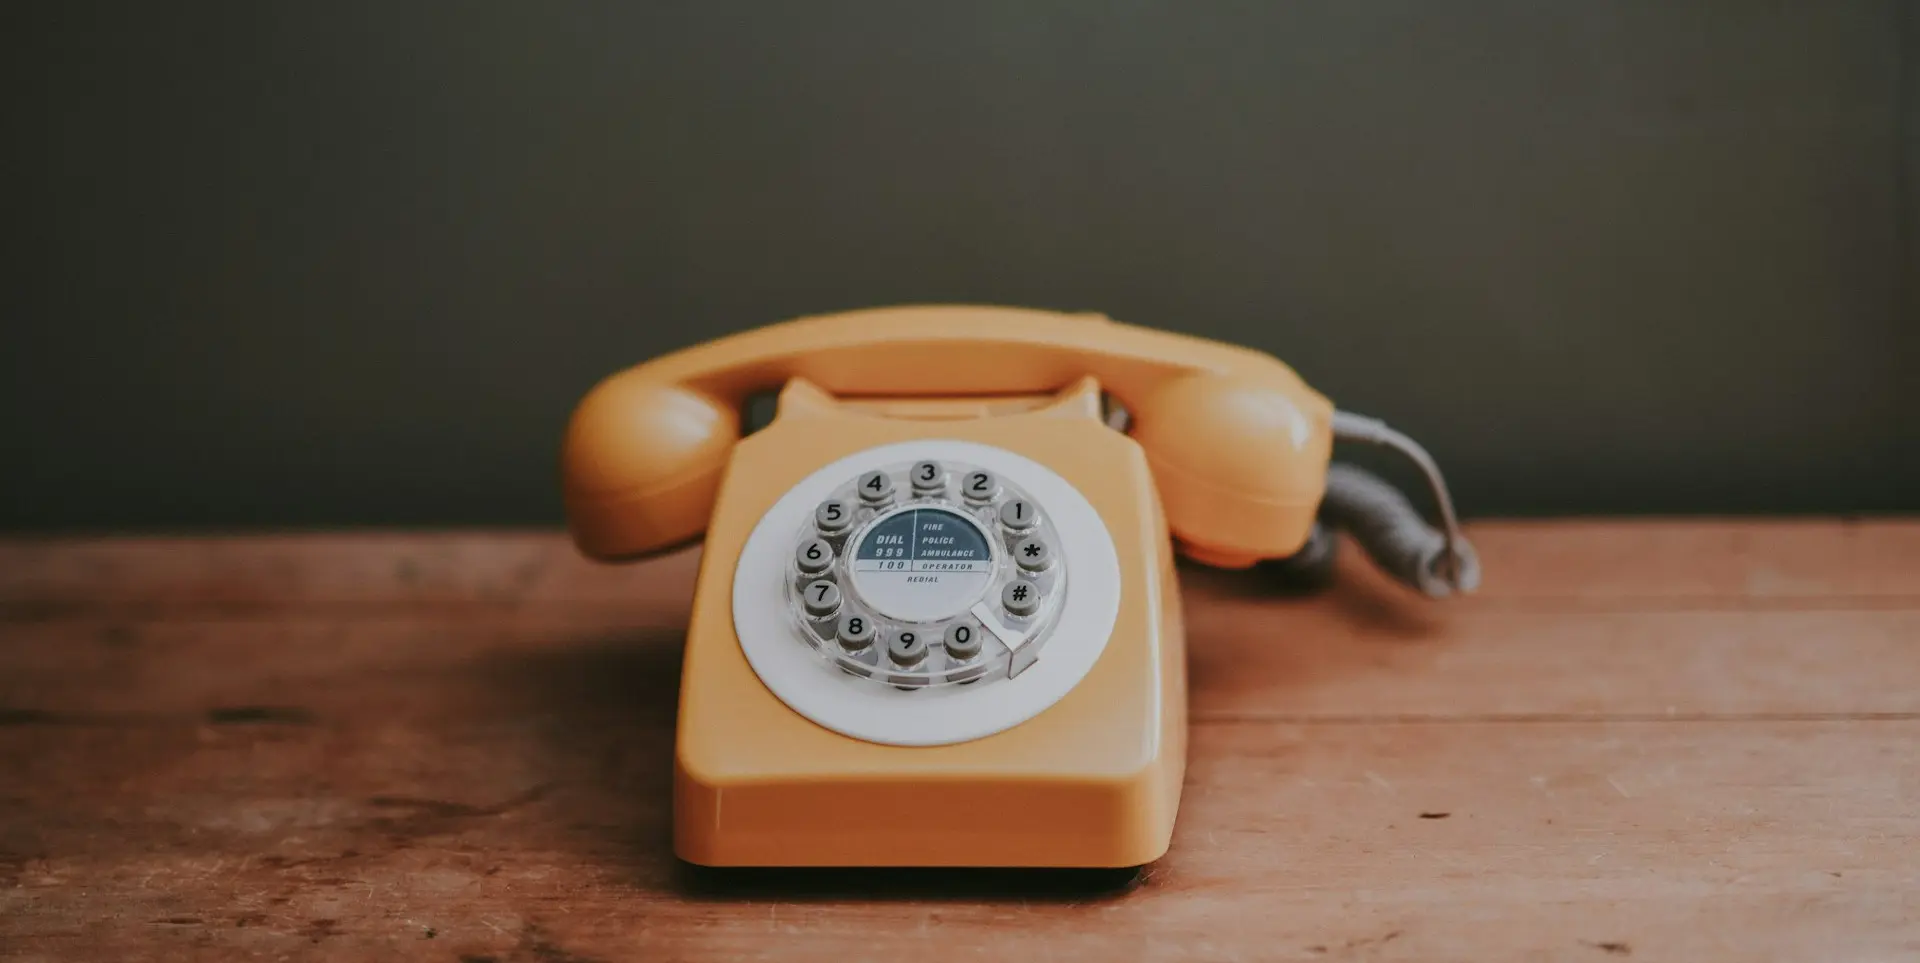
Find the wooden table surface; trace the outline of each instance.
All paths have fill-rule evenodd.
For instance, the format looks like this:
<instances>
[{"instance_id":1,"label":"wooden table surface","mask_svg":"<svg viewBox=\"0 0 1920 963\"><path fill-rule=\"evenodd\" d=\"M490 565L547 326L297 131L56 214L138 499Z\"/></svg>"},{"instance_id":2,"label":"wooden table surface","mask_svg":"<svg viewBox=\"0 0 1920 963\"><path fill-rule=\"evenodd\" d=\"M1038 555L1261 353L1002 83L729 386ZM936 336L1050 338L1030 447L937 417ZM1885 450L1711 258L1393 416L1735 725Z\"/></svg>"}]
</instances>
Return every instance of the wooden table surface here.
<instances>
[{"instance_id":1,"label":"wooden table surface","mask_svg":"<svg viewBox=\"0 0 1920 963\"><path fill-rule=\"evenodd\" d=\"M1252 575L1185 569L1192 689L1191 765L1172 853L1134 878L1111 873L698 871L670 857L669 776L679 651L695 559L689 554L628 567L592 567L552 533L0 541L0 959L386 959L466 961L795 960L1891 960L1920 958L1920 521L1486 523L1474 527L1488 582L1478 597L1440 605L1405 596L1348 556L1339 586L1317 597L1285 597Z\"/></svg>"}]
</instances>

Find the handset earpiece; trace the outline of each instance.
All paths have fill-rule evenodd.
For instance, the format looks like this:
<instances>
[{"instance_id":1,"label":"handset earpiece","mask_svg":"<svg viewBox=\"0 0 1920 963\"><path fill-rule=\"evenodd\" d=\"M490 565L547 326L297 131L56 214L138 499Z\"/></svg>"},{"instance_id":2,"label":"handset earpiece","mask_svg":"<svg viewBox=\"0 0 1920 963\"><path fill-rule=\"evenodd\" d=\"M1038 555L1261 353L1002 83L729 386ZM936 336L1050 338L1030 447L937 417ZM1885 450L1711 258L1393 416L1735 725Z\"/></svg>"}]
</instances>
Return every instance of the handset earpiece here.
<instances>
[{"instance_id":1,"label":"handset earpiece","mask_svg":"<svg viewBox=\"0 0 1920 963\"><path fill-rule=\"evenodd\" d=\"M1183 555L1215 567L1242 568L1264 561L1287 561L1303 575L1324 577L1335 547L1329 527L1347 532L1387 575L1431 597L1470 593L1479 585L1478 557L1460 529L1445 482L1432 458L1416 442L1377 420L1337 410L1314 393L1276 389L1271 382L1203 372L1169 381L1132 403L1112 425L1127 431L1141 444L1153 466L1170 526ZM1389 483L1355 466L1329 463L1334 439L1384 446L1411 460L1427 479L1441 519L1435 528Z\"/></svg>"},{"instance_id":2,"label":"handset earpiece","mask_svg":"<svg viewBox=\"0 0 1920 963\"><path fill-rule=\"evenodd\" d=\"M1309 538L1325 486L1332 441L1332 404L1303 385L1204 371L1172 379L1127 402L1133 438L1141 445L1152 468L1173 535L1183 554L1216 567L1239 568L1294 554Z\"/></svg>"},{"instance_id":3,"label":"handset earpiece","mask_svg":"<svg viewBox=\"0 0 1920 963\"><path fill-rule=\"evenodd\" d=\"M740 415L736 404L683 385L648 377L643 366L601 381L578 405L569 424L562 450L563 495L571 534L583 554L602 559L633 557L679 546L697 537L707 526L722 473L740 433Z\"/></svg>"}]
</instances>

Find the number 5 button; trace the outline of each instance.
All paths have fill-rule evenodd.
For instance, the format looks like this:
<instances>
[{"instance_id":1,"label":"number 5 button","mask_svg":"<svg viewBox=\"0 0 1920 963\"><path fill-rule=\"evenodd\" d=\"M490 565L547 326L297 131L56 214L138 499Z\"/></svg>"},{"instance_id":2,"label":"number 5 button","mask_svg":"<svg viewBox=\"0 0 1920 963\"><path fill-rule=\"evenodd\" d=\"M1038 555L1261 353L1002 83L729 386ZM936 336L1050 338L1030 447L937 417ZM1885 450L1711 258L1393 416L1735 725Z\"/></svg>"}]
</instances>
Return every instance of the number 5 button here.
<instances>
[{"instance_id":1,"label":"number 5 button","mask_svg":"<svg viewBox=\"0 0 1920 963\"><path fill-rule=\"evenodd\" d=\"M845 531L851 524L854 517L850 503L839 500L829 500L819 505L816 510L815 517L816 526L822 533L832 535Z\"/></svg>"}]
</instances>

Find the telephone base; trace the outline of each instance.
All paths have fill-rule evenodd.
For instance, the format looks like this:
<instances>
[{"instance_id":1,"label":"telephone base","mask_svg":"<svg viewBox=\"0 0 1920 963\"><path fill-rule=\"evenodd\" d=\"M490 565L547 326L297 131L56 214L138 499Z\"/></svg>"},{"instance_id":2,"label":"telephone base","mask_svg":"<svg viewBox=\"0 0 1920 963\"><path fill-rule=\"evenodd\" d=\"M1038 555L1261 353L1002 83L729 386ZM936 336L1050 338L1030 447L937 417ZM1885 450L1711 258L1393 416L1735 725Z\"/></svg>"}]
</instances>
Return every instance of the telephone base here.
<instances>
[{"instance_id":1,"label":"telephone base","mask_svg":"<svg viewBox=\"0 0 1920 963\"><path fill-rule=\"evenodd\" d=\"M1152 863L1167 851L1180 798L1186 759L1185 639L1170 559L1146 581L1160 604L1140 608L1161 615L1117 632L1094 676L1050 710L1014 728L980 739L944 746L883 746L829 731L783 707L767 704L744 677L735 692L717 689L722 672L685 679L675 760L673 848L682 861L712 867L1030 867L1119 869Z\"/></svg>"},{"instance_id":2,"label":"telephone base","mask_svg":"<svg viewBox=\"0 0 1920 963\"><path fill-rule=\"evenodd\" d=\"M984 419L926 423L875 417L790 387L773 424L738 444L721 485L691 614L680 696L675 758L674 851L686 862L713 867L1132 867L1157 860L1168 848L1183 781L1187 732L1184 633L1172 549L1150 466L1139 444L1097 421L1091 382L1067 393L1053 407ZM1014 677L908 693L842 673L802 642L782 620L779 587L795 550L789 524L806 524L832 484L910 450L905 460L936 458L982 465L1031 495L1056 524L1067 593L1057 630L1032 667ZM1041 468L1041 460L1062 452L1076 456ZM789 499L803 510L785 520Z\"/></svg>"}]
</instances>

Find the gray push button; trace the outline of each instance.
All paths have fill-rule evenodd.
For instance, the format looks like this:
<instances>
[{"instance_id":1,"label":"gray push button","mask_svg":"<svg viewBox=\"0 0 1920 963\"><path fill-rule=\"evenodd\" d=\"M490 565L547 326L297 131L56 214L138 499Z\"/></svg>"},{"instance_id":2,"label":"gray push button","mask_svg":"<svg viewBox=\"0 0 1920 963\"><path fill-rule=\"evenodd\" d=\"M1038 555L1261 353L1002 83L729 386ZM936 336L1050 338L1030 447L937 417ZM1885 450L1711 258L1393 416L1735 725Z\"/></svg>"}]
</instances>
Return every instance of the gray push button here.
<instances>
[{"instance_id":1,"label":"gray push button","mask_svg":"<svg viewBox=\"0 0 1920 963\"><path fill-rule=\"evenodd\" d=\"M873 641L877 631L872 618L863 615L847 614L840 618L836 632L836 636L841 646L849 652L857 652L866 649Z\"/></svg>"},{"instance_id":2,"label":"gray push button","mask_svg":"<svg viewBox=\"0 0 1920 963\"><path fill-rule=\"evenodd\" d=\"M815 518L816 527L823 533L831 535L846 531L852 524L854 515L852 505L844 500L830 500L820 504L816 509Z\"/></svg>"},{"instance_id":3,"label":"gray push button","mask_svg":"<svg viewBox=\"0 0 1920 963\"><path fill-rule=\"evenodd\" d=\"M1012 531L1024 531L1034 526L1038 520L1038 513L1032 503L1021 499L1015 499L1004 503L999 510L999 520L1004 527Z\"/></svg>"},{"instance_id":4,"label":"gray push button","mask_svg":"<svg viewBox=\"0 0 1920 963\"><path fill-rule=\"evenodd\" d=\"M1031 572L1037 572L1045 569L1053 562L1053 553L1049 542L1037 535L1020 539L1013 547L1012 554L1021 569Z\"/></svg>"},{"instance_id":5,"label":"gray push button","mask_svg":"<svg viewBox=\"0 0 1920 963\"><path fill-rule=\"evenodd\" d=\"M832 564L834 557L833 549L823 539L813 538L802 543L796 550L795 560L798 568L803 574L816 575L826 571Z\"/></svg>"},{"instance_id":6,"label":"gray push button","mask_svg":"<svg viewBox=\"0 0 1920 963\"><path fill-rule=\"evenodd\" d=\"M995 476L990 472L982 470L976 470L965 473L961 480L961 490L964 498L970 502L981 503L990 502L999 492L1000 486Z\"/></svg>"},{"instance_id":7,"label":"gray push button","mask_svg":"<svg viewBox=\"0 0 1920 963\"><path fill-rule=\"evenodd\" d=\"M937 462L923 461L914 465L910 471L911 486L916 494L932 494L944 491L946 483L946 472Z\"/></svg>"},{"instance_id":8,"label":"gray push button","mask_svg":"<svg viewBox=\"0 0 1920 963\"><path fill-rule=\"evenodd\" d=\"M888 654L893 663L902 666L912 666L921 662L927 654L928 644L919 632L912 630L905 630L894 635L887 645Z\"/></svg>"},{"instance_id":9,"label":"gray push button","mask_svg":"<svg viewBox=\"0 0 1920 963\"><path fill-rule=\"evenodd\" d=\"M894 490L892 477L883 471L872 471L861 475L857 486L860 497L868 503L877 504L885 503L892 498Z\"/></svg>"},{"instance_id":10,"label":"gray push button","mask_svg":"<svg viewBox=\"0 0 1920 963\"><path fill-rule=\"evenodd\" d=\"M834 582L823 580L817 580L808 584L802 591L804 608L812 616L822 618L830 616L839 609L841 601L840 591Z\"/></svg>"},{"instance_id":11,"label":"gray push button","mask_svg":"<svg viewBox=\"0 0 1920 963\"><path fill-rule=\"evenodd\" d=\"M1024 580L1014 580L1004 586L1001 597L1002 605L1009 613L1018 616L1030 615L1037 610L1041 597L1038 587L1032 582Z\"/></svg>"},{"instance_id":12,"label":"gray push button","mask_svg":"<svg viewBox=\"0 0 1920 963\"><path fill-rule=\"evenodd\" d=\"M955 660L965 660L973 658L980 653L983 643L983 634L980 628L968 622L963 621L950 624L945 633L943 643L948 655Z\"/></svg>"}]
</instances>

